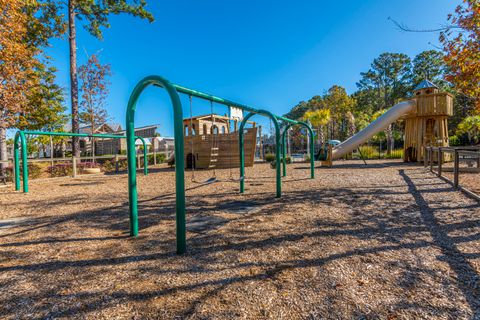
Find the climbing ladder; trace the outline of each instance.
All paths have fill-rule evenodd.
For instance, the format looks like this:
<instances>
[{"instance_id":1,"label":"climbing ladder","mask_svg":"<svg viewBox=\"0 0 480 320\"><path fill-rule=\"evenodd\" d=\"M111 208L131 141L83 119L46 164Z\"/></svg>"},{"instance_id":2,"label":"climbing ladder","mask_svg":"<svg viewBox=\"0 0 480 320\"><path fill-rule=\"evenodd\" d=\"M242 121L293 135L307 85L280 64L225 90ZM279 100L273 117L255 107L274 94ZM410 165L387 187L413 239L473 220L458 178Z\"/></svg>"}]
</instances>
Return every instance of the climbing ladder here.
<instances>
[{"instance_id":1,"label":"climbing ladder","mask_svg":"<svg viewBox=\"0 0 480 320\"><path fill-rule=\"evenodd\" d=\"M213 143L211 148L210 159L208 168L211 169L215 169L217 165L218 162L219 150L218 144L216 142L217 139L213 139Z\"/></svg>"}]
</instances>

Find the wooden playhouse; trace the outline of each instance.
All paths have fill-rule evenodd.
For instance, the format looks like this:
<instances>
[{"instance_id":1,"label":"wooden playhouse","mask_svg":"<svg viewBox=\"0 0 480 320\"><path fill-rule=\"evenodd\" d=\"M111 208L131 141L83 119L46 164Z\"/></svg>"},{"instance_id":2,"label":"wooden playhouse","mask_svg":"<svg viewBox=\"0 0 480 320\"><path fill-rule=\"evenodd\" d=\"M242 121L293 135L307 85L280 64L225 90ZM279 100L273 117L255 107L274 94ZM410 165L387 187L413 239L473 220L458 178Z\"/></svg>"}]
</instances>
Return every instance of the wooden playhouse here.
<instances>
[{"instance_id":1,"label":"wooden playhouse","mask_svg":"<svg viewBox=\"0 0 480 320\"><path fill-rule=\"evenodd\" d=\"M239 136L237 130L237 121L233 119L234 125L233 133L231 130L231 118L214 114L210 114L184 119L184 142L185 164L186 168L207 169L235 168L239 167ZM253 166L256 147L257 128L254 122L248 121L253 127L245 129L244 136L245 166Z\"/></svg>"},{"instance_id":2,"label":"wooden playhouse","mask_svg":"<svg viewBox=\"0 0 480 320\"><path fill-rule=\"evenodd\" d=\"M428 80L423 80L414 90L414 100L416 100L416 108L405 117L404 161L423 161L424 157L424 147L429 146L449 147L448 126L447 118L453 115L453 96L445 92L439 92L438 88Z\"/></svg>"}]
</instances>

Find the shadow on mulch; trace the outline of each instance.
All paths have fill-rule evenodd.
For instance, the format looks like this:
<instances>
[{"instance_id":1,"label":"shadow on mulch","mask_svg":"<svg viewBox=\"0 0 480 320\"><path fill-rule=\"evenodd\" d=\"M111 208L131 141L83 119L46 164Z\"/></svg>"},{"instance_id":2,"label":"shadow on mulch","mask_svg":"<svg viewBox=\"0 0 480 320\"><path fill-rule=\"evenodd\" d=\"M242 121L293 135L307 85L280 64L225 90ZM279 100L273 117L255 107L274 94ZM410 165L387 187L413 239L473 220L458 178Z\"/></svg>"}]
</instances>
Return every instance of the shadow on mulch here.
<instances>
[{"instance_id":1,"label":"shadow on mulch","mask_svg":"<svg viewBox=\"0 0 480 320\"><path fill-rule=\"evenodd\" d=\"M418 190L414 183L403 169L398 171L408 186L409 191L414 198L417 205L419 206L424 225L428 226L431 235L435 244L441 249L443 256L436 258L442 261L445 261L456 274L458 287L462 290L463 294L475 315L473 318L476 319L480 316L480 278L473 267L468 261L465 255L457 248L455 240L449 236L444 227L435 216L435 210L429 207L428 203L422 195L423 191ZM480 239L480 235L476 235L477 240ZM465 240L470 241L471 237ZM473 227L471 223L469 227Z\"/></svg>"},{"instance_id":2,"label":"shadow on mulch","mask_svg":"<svg viewBox=\"0 0 480 320\"><path fill-rule=\"evenodd\" d=\"M199 236L191 238L187 255L200 262L194 266L188 265L176 272L197 272L198 264L215 259L214 253L226 251L242 251L252 249L278 247L287 242L299 241L306 238L319 238L346 235L360 239L379 239L385 245L351 250L316 259L296 258L270 264L259 262L238 262L237 267L254 266L263 267L266 271L253 275L237 276L178 286L166 289L133 293L118 291L112 294L112 300L144 301L156 297L199 288L216 287L194 301L181 317L191 316L202 302L231 284L257 280L272 279L287 269L318 267L332 261L349 257L399 250L432 247L440 248L442 255L436 259L446 262L456 274L457 284L476 317L480 316L480 285L479 276L467 259L479 258L480 253L464 254L457 248L457 244L480 238L478 234L465 237L449 237L448 232L480 227L480 219L451 224L441 224L434 213L441 210L479 209L480 204L461 206L430 207L422 194L434 192L456 192L450 187L434 190L420 190L416 184L414 178L409 176L404 169L398 171L407 185L371 187L360 190L353 188L336 188L313 191L295 191L287 193L280 199L275 199L270 192L255 195L253 200L223 200L225 194L219 193L206 196L190 196L188 202L194 203L203 216L215 211L233 212L239 215L234 219L251 218L251 214L276 215L286 204L300 202L315 204L320 203L330 205L346 204L355 216L349 223L336 223L325 221L316 221L322 230L309 231L281 235L259 240L237 241L245 238L245 233L223 235L208 229ZM166 252L112 257L105 251L105 258L67 261L53 261L16 266L0 267L0 272L12 271L49 272L70 268L82 268L96 266L118 265L159 260L175 257L171 244L155 238L155 244ZM91 227L114 230L128 230L128 207L124 205L100 210L77 213L61 218L52 217L40 218L27 222L24 230L9 235L22 233L41 228L50 228L67 221L75 221L79 224L89 222ZM174 220L175 200L171 193L142 201L140 208L140 225L143 230L162 222ZM46 243L122 239L126 236L97 238L55 239L1 244L1 248ZM383 198L388 202L391 214L381 216L361 209ZM99 309L105 306L96 292L83 292L73 295L77 298ZM429 271L409 268L407 277L399 285L406 288L411 287L419 278L419 273ZM60 313L50 312L49 317L74 315L82 311L84 305L74 306ZM402 241L412 235L421 232L429 232L433 241L418 240L411 242ZM410 193L415 202L406 206L403 201L396 202L389 196ZM69 297L55 292L50 292L49 299L64 299ZM45 292L31 294L30 299L38 300L45 297ZM218 240L228 236L229 243L218 245ZM407 307L421 309L421 305L413 304ZM399 187L407 187L408 191L397 191ZM9 303L19 297L12 294ZM209 272L209 268L203 268L200 272ZM215 200L213 205L204 198ZM421 220L413 214L420 212ZM261 208L252 212L252 208Z\"/></svg>"}]
</instances>

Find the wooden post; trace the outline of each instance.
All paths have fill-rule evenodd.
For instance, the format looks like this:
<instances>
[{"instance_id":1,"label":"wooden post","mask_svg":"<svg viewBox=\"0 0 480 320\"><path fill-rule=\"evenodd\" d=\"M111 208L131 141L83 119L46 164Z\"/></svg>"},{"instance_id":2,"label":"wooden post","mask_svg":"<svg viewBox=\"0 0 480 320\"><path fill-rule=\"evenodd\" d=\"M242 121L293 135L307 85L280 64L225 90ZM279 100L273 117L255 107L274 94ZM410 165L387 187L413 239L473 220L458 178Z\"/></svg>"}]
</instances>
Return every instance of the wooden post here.
<instances>
[{"instance_id":1,"label":"wooden post","mask_svg":"<svg viewBox=\"0 0 480 320\"><path fill-rule=\"evenodd\" d=\"M459 182L459 154L457 149L455 149L454 154L454 187L457 188L458 188Z\"/></svg>"},{"instance_id":2,"label":"wooden post","mask_svg":"<svg viewBox=\"0 0 480 320\"><path fill-rule=\"evenodd\" d=\"M433 147L429 147L429 155L430 167L430 171L433 172Z\"/></svg>"},{"instance_id":3,"label":"wooden post","mask_svg":"<svg viewBox=\"0 0 480 320\"><path fill-rule=\"evenodd\" d=\"M442 148L440 147L438 147L438 172L437 174L440 178L442 175Z\"/></svg>"},{"instance_id":4,"label":"wooden post","mask_svg":"<svg viewBox=\"0 0 480 320\"><path fill-rule=\"evenodd\" d=\"M263 160L264 160L265 157L264 156L263 139L262 134L262 127L261 124L258 128L259 136L259 158Z\"/></svg>"},{"instance_id":5,"label":"wooden post","mask_svg":"<svg viewBox=\"0 0 480 320\"><path fill-rule=\"evenodd\" d=\"M77 159L73 153L72 158L72 170L73 178L76 178L77 176Z\"/></svg>"},{"instance_id":6,"label":"wooden post","mask_svg":"<svg viewBox=\"0 0 480 320\"><path fill-rule=\"evenodd\" d=\"M117 173L118 175L119 169L119 159L118 154L115 154L115 173Z\"/></svg>"},{"instance_id":7,"label":"wooden post","mask_svg":"<svg viewBox=\"0 0 480 320\"><path fill-rule=\"evenodd\" d=\"M154 141L153 148L153 164L155 165L157 164L156 155L156 150L155 143Z\"/></svg>"},{"instance_id":8,"label":"wooden post","mask_svg":"<svg viewBox=\"0 0 480 320\"><path fill-rule=\"evenodd\" d=\"M424 168L427 168L428 164L428 158L427 154L428 154L427 152L428 150L426 146L424 148L424 154L423 152L424 160Z\"/></svg>"},{"instance_id":9,"label":"wooden post","mask_svg":"<svg viewBox=\"0 0 480 320\"><path fill-rule=\"evenodd\" d=\"M15 187L15 180L16 182L15 178L16 179L14 166L12 164L12 181L14 189ZM9 161L7 156L7 168L9 165ZM2 173L0 169L0 174ZM6 172L3 173L6 174Z\"/></svg>"}]
</instances>

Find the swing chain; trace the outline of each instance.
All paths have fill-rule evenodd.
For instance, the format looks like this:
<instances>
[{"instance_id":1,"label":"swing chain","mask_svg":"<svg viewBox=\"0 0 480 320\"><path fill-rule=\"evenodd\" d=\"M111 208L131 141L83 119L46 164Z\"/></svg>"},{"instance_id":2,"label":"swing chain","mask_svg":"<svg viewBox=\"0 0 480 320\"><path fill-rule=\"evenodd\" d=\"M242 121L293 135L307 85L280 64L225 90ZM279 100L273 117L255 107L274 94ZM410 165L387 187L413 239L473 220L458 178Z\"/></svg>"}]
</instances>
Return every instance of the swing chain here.
<instances>
[{"instance_id":1,"label":"swing chain","mask_svg":"<svg viewBox=\"0 0 480 320\"><path fill-rule=\"evenodd\" d=\"M191 153L191 168L192 172L191 179L192 182L196 182L195 179L195 164L196 158L194 152L194 146L192 133L193 125L192 106L192 97L190 94L189 96L190 122L190 126L188 131L190 139Z\"/></svg>"}]
</instances>

